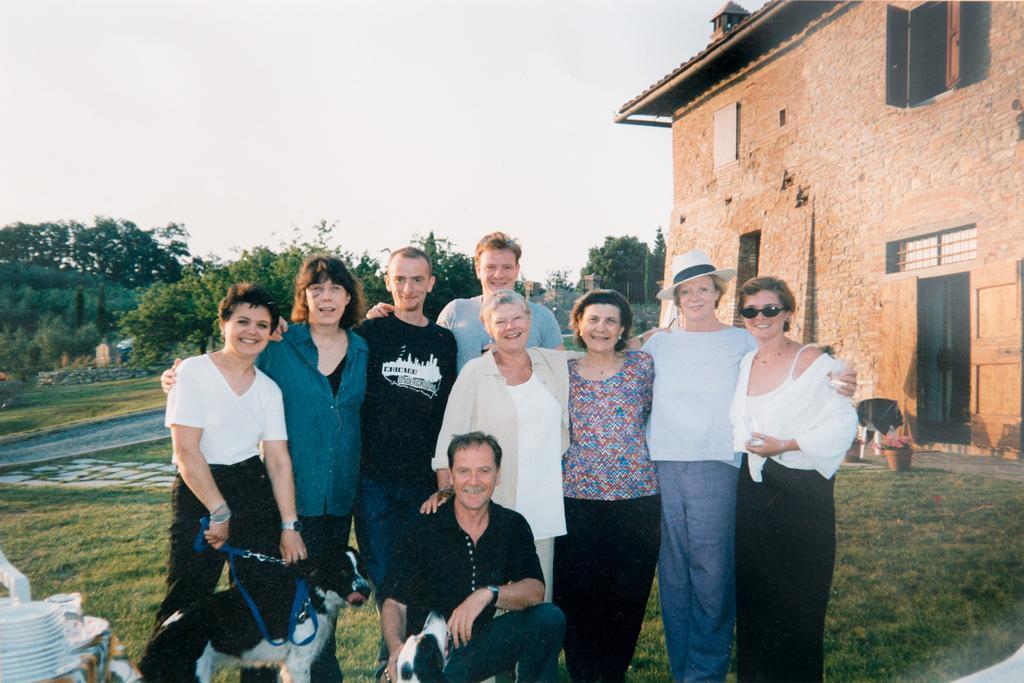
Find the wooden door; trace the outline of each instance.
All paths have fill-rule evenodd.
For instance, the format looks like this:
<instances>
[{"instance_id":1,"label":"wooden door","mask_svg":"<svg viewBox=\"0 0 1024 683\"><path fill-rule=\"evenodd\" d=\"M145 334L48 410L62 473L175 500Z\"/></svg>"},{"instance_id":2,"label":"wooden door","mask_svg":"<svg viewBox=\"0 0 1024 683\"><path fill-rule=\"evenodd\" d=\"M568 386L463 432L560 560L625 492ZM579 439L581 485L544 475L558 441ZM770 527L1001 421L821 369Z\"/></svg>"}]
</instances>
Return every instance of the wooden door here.
<instances>
[{"instance_id":1,"label":"wooden door","mask_svg":"<svg viewBox=\"0 0 1024 683\"><path fill-rule=\"evenodd\" d=\"M916 427L917 405L917 306L918 278L907 277L882 284L882 309L880 319L880 342L877 351L879 362L875 397L893 399L897 401L906 421L913 434Z\"/></svg>"},{"instance_id":2,"label":"wooden door","mask_svg":"<svg viewBox=\"0 0 1024 683\"><path fill-rule=\"evenodd\" d=\"M1022 324L1021 279L1021 262L1008 262L980 267L970 272L971 297L971 374L972 386L970 412L972 442L978 446L1003 450L1020 451L1022 446L1021 433L1022 391L1021 380Z\"/></svg>"}]
</instances>

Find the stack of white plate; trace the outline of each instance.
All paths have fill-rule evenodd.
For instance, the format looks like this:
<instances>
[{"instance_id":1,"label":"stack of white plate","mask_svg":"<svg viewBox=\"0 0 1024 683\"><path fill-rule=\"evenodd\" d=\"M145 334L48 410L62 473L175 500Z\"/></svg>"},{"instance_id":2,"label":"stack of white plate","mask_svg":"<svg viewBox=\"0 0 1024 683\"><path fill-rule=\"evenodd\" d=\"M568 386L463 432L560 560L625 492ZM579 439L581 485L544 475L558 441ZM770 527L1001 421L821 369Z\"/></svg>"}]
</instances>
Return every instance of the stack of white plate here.
<instances>
[{"instance_id":1,"label":"stack of white plate","mask_svg":"<svg viewBox=\"0 0 1024 683\"><path fill-rule=\"evenodd\" d=\"M42 602L30 602L0 607L0 682L5 683L27 683L53 677L68 669L69 658L63 615L58 606Z\"/></svg>"}]
</instances>

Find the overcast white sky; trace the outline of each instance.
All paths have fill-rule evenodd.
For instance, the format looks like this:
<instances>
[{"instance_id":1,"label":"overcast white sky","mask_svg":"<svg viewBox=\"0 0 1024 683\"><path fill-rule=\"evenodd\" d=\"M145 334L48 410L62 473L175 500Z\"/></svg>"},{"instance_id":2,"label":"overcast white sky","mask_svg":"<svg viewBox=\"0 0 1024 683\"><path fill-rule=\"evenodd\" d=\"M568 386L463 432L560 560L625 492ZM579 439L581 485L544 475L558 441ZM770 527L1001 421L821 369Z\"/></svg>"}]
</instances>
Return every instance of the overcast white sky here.
<instances>
[{"instance_id":1,"label":"overcast white sky","mask_svg":"<svg viewBox=\"0 0 1024 683\"><path fill-rule=\"evenodd\" d=\"M323 219L339 224L336 243L352 251L392 249L432 229L466 252L487 231L505 229L524 243L523 275L542 281L549 270L581 268L588 250L608 235L633 234L650 243L671 210L670 130L612 124L612 115L621 105L708 44L711 16L725 0L378 0L371 2L288 0L5 0L0 9L0 224L66 219L89 222L96 214L128 219L146 228L179 221L190 231L192 251L231 256L231 248L273 244ZM764 2L741 2L751 12Z\"/></svg>"}]
</instances>

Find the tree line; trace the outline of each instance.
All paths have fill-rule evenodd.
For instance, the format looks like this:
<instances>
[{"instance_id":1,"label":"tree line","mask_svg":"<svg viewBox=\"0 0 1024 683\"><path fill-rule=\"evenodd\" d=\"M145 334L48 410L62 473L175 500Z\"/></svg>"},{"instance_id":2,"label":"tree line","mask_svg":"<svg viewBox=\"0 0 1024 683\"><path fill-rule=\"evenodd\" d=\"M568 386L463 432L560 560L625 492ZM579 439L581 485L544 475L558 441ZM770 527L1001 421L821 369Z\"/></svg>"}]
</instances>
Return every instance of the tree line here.
<instances>
[{"instance_id":1,"label":"tree line","mask_svg":"<svg viewBox=\"0 0 1024 683\"><path fill-rule=\"evenodd\" d=\"M273 294L286 318L291 313L293 281L305 256L318 251L342 257L361 281L368 304L391 300L384 283L385 254L352 253L332 244L339 226L322 221L313 227L313 239L303 239L299 232L275 248L259 246L244 250L230 261L192 256L187 247L188 232L179 224L143 230L130 221L97 217L91 227L72 221L35 224L16 223L0 229L0 370L26 376L39 370L62 366L78 358L85 363L101 340L111 342L123 337L133 338L132 364L146 365L213 348L217 339L216 306L229 284L240 281L258 281ZM664 267L665 242L659 227L652 250L635 237L606 237L603 244L591 249L582 274L595 276L602 286L620 290L636 304L652 300ZM434 319L449 300L477 295L480 291L471 256L456 251L449 240L430 232L411 241L430 255L438 281L426 304L425 314ZM542 288L581 289L583 281L573 282L567 269L549 272Z\"/></svg>"},{"instance_id":2,"label":"tree line","mask_svg":"<svg viewBox=\"0 0 1024 683\"><path fill-rule=\"evenodd\" d=\"M146 230L127 220L96 217L93 225L88 226L76 221L64 221L33 224L17 222L0 229L0 263L14 263L94 275L127 288L144 287L158 281L174 281L180 278L184 265L191 257L186 242L188 234L182 225L174 223Z\"/></svg>"}]
</instances>

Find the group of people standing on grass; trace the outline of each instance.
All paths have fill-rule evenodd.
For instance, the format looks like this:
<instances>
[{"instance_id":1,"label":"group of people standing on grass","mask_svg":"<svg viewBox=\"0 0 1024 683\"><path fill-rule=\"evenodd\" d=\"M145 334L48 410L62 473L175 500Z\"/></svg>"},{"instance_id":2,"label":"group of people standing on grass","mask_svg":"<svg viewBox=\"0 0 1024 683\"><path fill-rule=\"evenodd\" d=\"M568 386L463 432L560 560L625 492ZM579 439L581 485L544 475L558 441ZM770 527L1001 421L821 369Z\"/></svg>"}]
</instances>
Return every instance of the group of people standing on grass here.
<instances>
[{"instance_id":1,"label":"group of people standing on grass","mask_svg":"<svg viewBox=\"0 0 1024 683\"><path fill-rule=\"evenodd\" d=\"M573 681L623 681L635 650L656 567L671 675L677 680L725 680L735 626L738 680L821 680L824 619L836 549L832 482L857 423L849 398L857 382L853 370L831 379L834 359L786 337L796 304L787 284L773 277L755 277L737 289L745 330L720 323L715 312L735 270L716 268L700 250L675 257L671 281L658 295L680 311L674 323L631 339L632 316L628 300L613 290L593 290L577 299L570 322L581 353L566 352L553 313L512 291L519 274L521 247L504 233L491 233L478 243L474 261L483 294L450 302L433 323L422 312L434 280L429 255L411 246L391 252L384 281L393 303L377 305L358 328L365 307L360 284L337 258L317 254L306 260L297 276L291 322L275 342L277 307L258 285L233 285L219 310L225 348L187 361L164 375L178 477L174 489L168 593L158 613L158 623L195 596L213 591L221 566L216 553L190 553L198 517L209 515L208 541L277 550L286 561L344 553L352 523L382 610L381 678L398 681L395 663L403 637L423 627L409 616L444 601L454 642L468 652L448 673L451 680L480 680L508 668L495 651L528 651L530 643L559 641ZM491 627L495 607L519 614L553 601L565 623L544 611L542 621L518 629ZM530 529L533 559L504 559L493 537L503 529ZM558 646L538 660L518 660L521 680L556 679ZM314 681L341 681L332 641L313 669ZM473 499L486 491L491 533L465 521ZM496 456L454 467L458 443ZM426 578L442 575L468 584L439 587ZM432 538L460 551L430 554ZM267 673L243 672L249 681Z\"/></svg>"}]
</instances>

